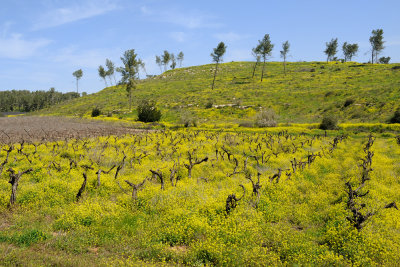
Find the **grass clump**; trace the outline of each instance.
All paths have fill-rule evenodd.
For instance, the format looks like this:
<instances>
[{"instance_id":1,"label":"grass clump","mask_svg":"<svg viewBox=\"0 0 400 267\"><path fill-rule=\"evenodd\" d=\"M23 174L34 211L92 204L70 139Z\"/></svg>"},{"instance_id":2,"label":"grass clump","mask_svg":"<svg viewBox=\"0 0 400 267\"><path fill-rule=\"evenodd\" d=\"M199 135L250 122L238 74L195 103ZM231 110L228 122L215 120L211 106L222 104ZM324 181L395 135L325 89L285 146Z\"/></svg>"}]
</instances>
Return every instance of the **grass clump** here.
<instances>
[{"instance_id":1,"label":"grass clump","mask_svg":"<svg viewBox=\"0 0 400 267\"><path fill-rule=\"evenodd\" d=\"M138 109L138 120L142 122L155 122L160 120L161 118L161 111L157 109L155 101L148 100L144 100L139 104Z\"/></svg>"},{"instance_id":2,"label":"grass clump","mask_svg":"<svg viewBox=\"0 0 400 267\"><path fill-rule=\"evenodd\" d=\"M268 109L259 112L256 117L256 123L255 121L256 126L261 127L276 127L277 125L277 116L274 110L272 109Z\"/></svg>"},{"instance_id":3,"label":"grass clump","mask_svg":"<svg viewBox=\"0 0 400 267\"><path fill-rule=\"evenodd\" d=\"M326 130L333 130L337 129L337 122L338 122L336 118L332 116L325 116L322 120L321 125L320 123L319 129Z\"/></svg>"}]
</instances>

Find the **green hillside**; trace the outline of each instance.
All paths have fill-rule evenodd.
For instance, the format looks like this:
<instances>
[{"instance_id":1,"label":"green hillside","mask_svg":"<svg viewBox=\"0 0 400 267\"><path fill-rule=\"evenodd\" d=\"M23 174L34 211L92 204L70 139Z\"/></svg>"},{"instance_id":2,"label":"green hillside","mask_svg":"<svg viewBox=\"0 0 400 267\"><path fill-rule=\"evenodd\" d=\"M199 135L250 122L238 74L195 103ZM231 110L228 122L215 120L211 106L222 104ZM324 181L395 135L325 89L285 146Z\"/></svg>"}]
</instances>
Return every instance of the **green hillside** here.
<instances>
[{"instance_id":1,"label":"green hillside","mask_svg":"<svg viewBox=\"0 0 400 267\"><path fill-rule=\"evenodd\" d=\"M318 123L325 114L335 114L341 122L386 122L400 105L400 71L395 64L375 64L308 62L288 63L288 74L284 76L282 62L271 62L266 65L266 78L260 83L262 63L258 65L255 77L251 78L254 62L233 62L222 64L217 77L215 90L210 90L214 68L213 64L170 70L156 77L140 81L133 93L133 106L143 99L152 99L156 101L163 114L162 122L176 124L184 117L193 116L199 124L218 124L229 123L238 124L253 120L256 113L262 108L273 108L278 115L280 123ZM83 116L89 116L92 109L97 106L101 109L104 115L122 119L136 118L135 110L129 114L127 94L123 86L114 86L105 89L97 93L63 103L40 112L40 114Z\"/></svg>"}]
</instances>

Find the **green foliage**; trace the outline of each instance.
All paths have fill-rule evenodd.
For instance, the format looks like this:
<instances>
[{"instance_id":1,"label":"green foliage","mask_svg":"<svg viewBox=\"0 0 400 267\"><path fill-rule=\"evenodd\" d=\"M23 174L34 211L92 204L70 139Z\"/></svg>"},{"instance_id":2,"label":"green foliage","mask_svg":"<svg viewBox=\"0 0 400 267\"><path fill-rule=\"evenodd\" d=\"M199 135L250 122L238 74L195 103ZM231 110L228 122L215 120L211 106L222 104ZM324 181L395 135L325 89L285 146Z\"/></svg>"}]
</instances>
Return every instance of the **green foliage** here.
<instances>
[{"instance_id":1,"label":"green foliage","mask_svg":"<svg viewBox=\"0 0 400 267\"><path fill-rule=\"evenodd\" d=\"M166 50L164 50L164 52L162 56L161 57L161 61L164 66L164 69L166 72L167 68L167 67L169 63L171 60L171 54Z\"/></svg>"},{"instance_id":2,"label":"green foliage","mask_svg":"<svg viewBox=\"0 0 400 267\"><path fill-rule=\"evenodd\" d=\"M334 116L330 115L323 117L321 124L319 125L319 129L326 130L333 130L337 129L337 120Z\"/></svg>"},{"instance_id":3,"label":"green foliage","mask_svg":"<svg viewBox=\"0 0 400 267\"><path fill-rule=\"evenodd\" d=\"M344 103L343 107L345 107L345 108L351 105L355 102L355 100L351 98L347 99L346 100Z\"/></svg>"},{"instance_id":4,"label":"green foliage","mask_svg":"<svg viewBox=\"0 0 400 267\"><path fill-rule=\"evenodd\" d=\"M156 104L156 102L151 100L142 100L137 109L138 116L138 120L142 122L155 122L160 120L161 118L161 111L157 109Z\"/></svg>"},{"instance_id":5,"label":"green foliage","mask_svg":"<svg viewBox=\"0 0 400 267\"><path fill-rule=\"evenodd\" d=\"M39 242L44 241L49 238L48 235L41 231L36 229L29 229L31 230L26 230L21 233L17 233L11 236L8 236L4 233L0 234L0 242L7 242L15 244L19 246L23 246L23 247L32 245Z\"/></svg>"},{"instance_id":6,"label":"green foliage","mask_svg":"<svg viewBox=\"0 0 400 267\"><path fill-rule=\"evenodd\" d=\"M217 47L213 49L213 53L211 53L211 55L213 62L218 63L223 60L222 59L222 58L226 51L227 46L223 43L225 42L220 42L217 46Z\"/></svg>"},{"instance_id":7,"label":"green foliage","mask_svg":"<svg viewBox=\"0 0 400 267\"><path fill-rule=\"evenodd\" d=\"M391 58L392 57L383 57L379 58L379 59L378 63L383 64L389 64L389 62Z\"/></svg>"},{"instance_id":8,"label":"green foliage","mask_svg":"<svg viewBox=\"0 0 400 267\"><path fill-rule=\"evenodd\" d=\"M120 59L121 59L123 65L122 66L117 68L117 70L121 75L121 79L120 84L126 84L131 80L136 80L138 77L139 69L142 62L138 57L138 55L136 54L134 49L129 49L131 50L126 50L123 55Z\"/></svg>"},{"instance_id":9,"label":"green foliage","mask_svg":"<svg viewBox=\"0 0 400 267\"><path fill-rule=\"evenodd\" d=\"M281 59L282 57L284 61L284 72L286 76L286 59L289 52L290 47L290 43L287 41L282 44L282 50L280 52Z\"/></svg>"},{"instance_id":10,"label":"green foliage","mask_svg":"<svg viewBox=\"0 0 400 267\"><path fill-rule=\"evenodd\" d=\"M72 75L78 80L82 78L83 74L83 72L80 68L79 70L76 70L75 73L74 71Z\"/></svg>"},{"instance_id":11,"label":"green foliage","mask_svg":"<svg viewBox=\"0 0 400 267\"><path fill-rule=\"evenodd\" d=\"M98 68L98 73L100 77L104 80L106 87L108 86L107 83L106 79L107 75L107 74L103 66L101 64Z\"/></svg>"},{"instance_id":12,"label":"green foliage","mask_svg":"<svg viewBox=\"0 0 400 267\"><path fill-rule=\"evenodd\" d=\"M383 37L383 30L381 29L375 29L377 30L373 30L372 33L371 37L369 39L371 46L371 63L378 62L378 56L382 51L385 48L383 44L384 44Z\"/></svg>"},{"instance_id":13,"label":"green foliage","mask_svg":"<svg viewBox=\"0 0 400 267\"><path fill-rule=\"evenodd\" d=\"M179 67L182 67L182 63L184 59L184 53L181 51L180 51L177 57L177 60L179 64Z\"/></svg>"},{"instance_id":14,"label":"green foliage","mask_svg":"<svg viewBox=\"0 0 400 267\"><path fill-rule=\"evenodd\" d=\"M327 62L332 60L336 54L337 52L338 43L338 39L337 38L335 39L331 39L331 41L326 43L326 48L324 52L327 56Z\"/></svg>"},{"instance_id":15,"label":"green foliage","mask_svg":"<svg viewBox=\"0 0 400 267\"><path fill-rule=\"evenodd\" d=\"M77 94L79 90L78 83L80 79L81 79L83 75L83 71L81 69L77 70L71 74L76 78Z\"/></svg>"},{"instance_id":16,"label":"green foliage","mask_svg":"<svg viewBox=\"0 0 400 267\"><path fill-rule=\"evenodd\" d=\"M400 123L400 108L398 108L395 112L394 114L389 121L389 123Z\"/></svg>"},{"instance_id":17,"label":"green foliage","mask_svg":"<svg viewBox=\"0 0 400 267\"><path fill-rule=\"evenodd\" d=\"M132 105L137 105L141 99L151 98L157 102L163 115L162 122L167 124L178 125L180 118L176 110L180 108L185 108L189 110L196 116L199 126L203 125L207 126L216 124L221 127L237 125L238 121L253 120L259 108L273 108L279 115L279 123L320 123L322 117L328 112L337 115L342 122L356 123L371 122L369 123L385 122L392 116L400 101L400 97L397 93L398 89L398 70L391 70L395 64L389 66L381 64L361 64L350 62L341 64L320 62L286 62L287 75L282 75L282 62L266 62L265 76L268 76L268 82L259 83L262 70L262 64L258 64L255 70L255 79L250 78L256 62L231 62L218 65L218 76L216 82L217 91L211 89L215 64L170 70L163 74L151 79L137 81L136 87L132 92ZM41 111L39 114L46 114L76 116L80 114L90 117L91 109L95 106L101 107L104 113L118 111L122 120L133 121L137 115L130 112L126 89L125 85L108 88L86 97L72 100ZM350 98L355 99L357 103L343 110L343 103ZM222 108L205 108L211 98L214 106ZM239 98L241 105L236 105ZM309 71L315 68L315 72Z\"/></svg>"},{"instance_id":18,"label":"green foliage","mask_svg":"<svg viewBox=\"0 0 400 267\"><path fill-rule=\"evenodd\" d=\"M112 82L111 77L113 77L114 78L114 82L116 82L115 79L114 72L115 74L115 66L113 62L111 60L107 59L106 58L106 63L105 63L107 68L106 75L108 77L109 77L111 84Z\"/></svg>"},{"instance_id":19,"label":"green foliage","mask_svg":"<svg viewBox=\"0 0 400 267\"><path fill-rule=\"evenodd\" d=\"M215 80L217 73L218 68L218 64L223 60L223 55L225 54L227 46L223 43L225 42L220 42L217 47L213 49L213 53L211 53L211 56L213 60L216 64L215 69L214 76L212 84L212 91L214 88Z\"/></svg>"},{"instance_id":20,"label":"green foliage","mask_svg":"<svg viewBox=\"0 0 400 267\"><path fill-rule=\"evenodd\" d=\"M139 69L144 63L138 57L133 48L124 52L124 56L120 58L124 66L117 68L117 71L121 73L121 79L120 84L126 85L125 86L126 90L128 94L129 100L129 110L131 110L132 94L132 90L136 88L136 81L138 78L139 73Z\"/></svg>"},{"instance_id":21,"label":"green foliage","mask_svg":"<svg viewBox=\"0 0 400 267\"><path fill-rule=\"evenodd\" d=\"M261 77L261 82L263 81L265 66L266 61L269 56L271 56L272 51L274 46L271 42L269 34L265 34L263 38L264 39L257 41L259 42L257 47L255 49L261 56L263 59L263 65Z\"/></svg>"},{"instance_id":22,"label":"green foliage","mask_svg":"<svg viewBox=\"0 0 400 267\"><path fill-rule=\"evenodd\" d=\"M75 98L79 98L81 96L75 92L62 93L54 90L56 89L52 88L47 91L36 91L32 92L27 90L22 90L0 91L0 111L5 112L14 112L18 111L23 112L30 112L38 110L52 106L65 101L71 100Z\"/></svg>"},{"instance_id":23,"label":"green foliage","mask_svg":"<svg viewBox=\"0 0 400 267\"><path fill-rule=\"evenodd\" d=\"M94 107L96 108L93 108L91 113L91 117L99 117L97 116L101 115L101 111L98 107Z\"/></svg>"},{"instance_id":24,"label":"green foliage","mask_svg":"<svg viewBox=\"0 0 400 267\"><path fill-rule=\"evenodd\" d=\"M346 42L345 42L342 47L342 49L344 56L344 62L351 61L354 55L355 56L357 54L358 50L359 49L358 44L349 44Z\"/></svg>"}]
</instances>

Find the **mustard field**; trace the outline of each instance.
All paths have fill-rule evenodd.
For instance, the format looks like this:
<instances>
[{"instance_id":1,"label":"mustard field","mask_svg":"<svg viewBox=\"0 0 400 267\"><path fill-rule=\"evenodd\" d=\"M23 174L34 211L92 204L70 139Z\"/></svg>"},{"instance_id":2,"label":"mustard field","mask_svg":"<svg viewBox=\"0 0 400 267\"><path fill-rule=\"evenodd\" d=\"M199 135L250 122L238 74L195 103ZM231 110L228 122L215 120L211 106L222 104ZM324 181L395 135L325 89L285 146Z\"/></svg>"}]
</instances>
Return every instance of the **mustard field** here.
<instances>
[{"instance_id":1,"label":"mustard field","mask_svg":"<svg viewBox=\"0 0 400 267\"><path fill-rule=\"evenodd\" d=\"M388 132L375 134L317 130L305 128L276 127L267 129L229 130L176 130L144 131L134 134L37 141L32 140L0 144L0 266L172 266L177 265L202 266L277 266L281 265L350 266L394 266L400 262L400 214L397 208L400 202L400 137Z\"/></svg>"}]
</instances>

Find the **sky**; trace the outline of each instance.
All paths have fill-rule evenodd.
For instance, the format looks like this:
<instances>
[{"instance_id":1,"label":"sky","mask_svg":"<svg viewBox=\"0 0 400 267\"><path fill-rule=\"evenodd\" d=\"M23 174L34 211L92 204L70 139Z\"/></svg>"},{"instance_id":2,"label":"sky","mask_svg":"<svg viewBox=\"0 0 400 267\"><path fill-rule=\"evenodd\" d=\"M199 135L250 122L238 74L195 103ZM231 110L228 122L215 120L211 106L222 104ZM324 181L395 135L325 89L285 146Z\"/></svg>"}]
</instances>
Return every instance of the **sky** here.
<instances>
[{"instance_id":1,"label":"sky","mask_svg":"<svg viewBox=\"0 0 400 267\"><path fill-rule=\"evenodd\" d=\"M338 38L340 48L344 41L359 44L359 54L353 59L359 62L368 62L371 50L369 40L372 30L381 28L384 32L385 48L380 56L391 56L391 62L400 62L400 30L398 16L400 5L400 0L247 0L205 0L199 1L176 0L1 0L0 17L0 90L47 90L52 87L61 92L76 91L76 83L72 72L82 68L83 76L79 82L79 92L95 93L105 88L104 82L98 75L97 67L104 64L107 58L113 61L117 67L121 65L120 57L127 49L133 49L145 63L147 74L159 74L160 70L155 61L155 56L162 54L164 50L177 54L181 51L185 54L183 67L212 63L210 54L221 40L228 46L223 62L253 60L251 49L268 33L274 46L271 61L281 61L279 54L283 42L288 40L291 45L288 61L325 61L326 57L324 53L325 43L334 38ZM343 57L339 48L338 57Z\"/></svg>"}]
</instances>

